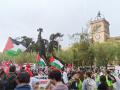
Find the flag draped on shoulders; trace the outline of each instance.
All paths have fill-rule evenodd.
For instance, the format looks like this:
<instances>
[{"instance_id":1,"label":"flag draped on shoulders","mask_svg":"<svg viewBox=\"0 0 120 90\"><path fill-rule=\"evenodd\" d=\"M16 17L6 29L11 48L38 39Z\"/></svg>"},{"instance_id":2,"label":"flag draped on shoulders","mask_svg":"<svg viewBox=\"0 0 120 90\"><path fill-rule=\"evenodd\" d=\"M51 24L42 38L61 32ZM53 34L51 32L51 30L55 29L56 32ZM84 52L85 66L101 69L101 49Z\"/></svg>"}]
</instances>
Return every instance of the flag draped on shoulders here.
<instances>
[{"instance_id":1,"label":"flag draped on shoulders","mask_svg":"<svg viewBox=\"0 0 120 90\"><path fill-rule=\"evenodd\" d=\"M24 52L26 49L26 47L21 44L22 43L18 42L10 37L9 37L6 45L3 51L4 53L5 51L8 55L13 56L15 56L19 54L20 52Z\"/></svg>"},{"instance_id":2,"label":"flag draped on shoulders","mask_svg":"<svg viewBox=\"0 0 120 90\"><path fill-rule=\"evenodd\" d=\"M42 66L43 67L47 66L46 65L46 64L42 57L41 58L39 54L37 54L37 60L38 64Z\"/></svg>"},{"instance_id":3,"label":"flag draped on shoulders","mask_svg":"<svg viewBox=\"0 0 120 90\"><path fill-rule=\"evenodd\" d=\"M59 69L62 69L64 66L61 62L52 56L50 59L50 65L55 67Z\"/></svg>"}]
</instances>

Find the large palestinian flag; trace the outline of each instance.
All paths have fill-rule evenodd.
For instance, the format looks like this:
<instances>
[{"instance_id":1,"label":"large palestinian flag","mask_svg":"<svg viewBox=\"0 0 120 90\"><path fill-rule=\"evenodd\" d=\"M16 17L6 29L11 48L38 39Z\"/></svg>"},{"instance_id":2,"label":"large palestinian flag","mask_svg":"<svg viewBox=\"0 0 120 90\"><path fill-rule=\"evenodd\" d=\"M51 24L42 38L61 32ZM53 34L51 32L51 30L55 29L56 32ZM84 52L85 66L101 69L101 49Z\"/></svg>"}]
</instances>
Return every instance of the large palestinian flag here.
<instances>
[{"instance_id":1,"label":"large palestinian flag","mask_svg":"<svg viewBox=\"0 0 120 90\"><path fill-rule=\"evenodd\" d=\"M43 67L47 66L46 65L46 64L42 57L41 58L39 54L37 54L37 60L38 64L42 66Z\"/></svg>"},{"instance_id":2,"label":"large palestinian flag","mask_svg":"<svg viewBox=\"0 0 120 90\"><path fill-rule=\"evenodd\" d=\"M26 49L26 47L21 44L21 43L15 40L10 37L9 37L6 45L3 51L4 53L5 51L8 55L13 56L15 56L19 54L20 52L24 52Z\"/></svg>"},{"instance_id":3,"label":"large palestinian flag","mask_svg":"<svg viewBox=\"0 0 120 90\"><path fill-rule=\"evenodd\" d=\"M61 69L65 66L59 61L61 60L58 60L52 56L50 59L50 62L51 66L56 67L57 69Z\"/></svg>"}]
</instances>

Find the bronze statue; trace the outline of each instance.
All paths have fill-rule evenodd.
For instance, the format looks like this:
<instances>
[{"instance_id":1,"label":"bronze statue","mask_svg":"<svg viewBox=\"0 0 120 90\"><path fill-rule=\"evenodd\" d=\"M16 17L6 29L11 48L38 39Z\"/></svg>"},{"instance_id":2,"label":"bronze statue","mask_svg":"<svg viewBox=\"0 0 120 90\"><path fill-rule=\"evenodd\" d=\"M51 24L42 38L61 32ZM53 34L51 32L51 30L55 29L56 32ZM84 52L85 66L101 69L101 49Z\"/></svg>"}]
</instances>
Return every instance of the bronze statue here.
<instances>
[{"instance_id":1,"label":"bronze statue","mask_svg":"<svg viewBox=\"0 0 120 90\"><path fill-rule=\"evenodd\" d=\"M44 31L42 30L44 29L40 28L36 30L39 32L38 36L38 40L39 42L42 38L41 33Z\"/></svg>"}]
</instances>

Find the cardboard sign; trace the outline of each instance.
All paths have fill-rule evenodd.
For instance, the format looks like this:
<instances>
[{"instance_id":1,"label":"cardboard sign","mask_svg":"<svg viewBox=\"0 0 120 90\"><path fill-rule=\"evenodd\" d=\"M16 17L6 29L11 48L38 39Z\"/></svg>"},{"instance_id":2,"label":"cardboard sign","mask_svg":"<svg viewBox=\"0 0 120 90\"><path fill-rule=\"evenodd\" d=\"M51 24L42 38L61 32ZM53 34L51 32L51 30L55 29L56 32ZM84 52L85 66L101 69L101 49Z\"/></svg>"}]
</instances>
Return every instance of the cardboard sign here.
<instances>
[{"instance_id":1,"label":"cardboard sign","mask_svg":"<svg viewBox=\"0 0 120 90\"><path fill-rule=\"evenodd\" d=\"M46 88L49 82L48 78L47 80L40 80L40 87Z\"/></svg>"},{"instance_id":2,"label":"cardboard sign","mask_svg":"<svg viewBox=\"0 0 120 90\"><path fill-rule=\"evenodd\" d=\"M40 87L45 88L46 88L46 87L50 81L48 78L48 76L38 76L35 78L39 79Z\"/></svg>"}]
</instances>

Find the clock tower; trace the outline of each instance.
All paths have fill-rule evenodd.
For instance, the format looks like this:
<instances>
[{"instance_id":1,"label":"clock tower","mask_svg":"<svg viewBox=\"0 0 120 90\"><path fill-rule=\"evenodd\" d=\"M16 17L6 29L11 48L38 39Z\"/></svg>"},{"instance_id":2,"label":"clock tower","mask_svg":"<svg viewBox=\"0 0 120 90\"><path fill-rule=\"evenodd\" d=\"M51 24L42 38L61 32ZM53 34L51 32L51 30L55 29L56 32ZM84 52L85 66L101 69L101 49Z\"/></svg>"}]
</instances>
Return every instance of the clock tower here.
<instances>
[{"instance_id":1,"label":"clock tower","mask_svg":"<svg viewBox=\"0 0 120 90\"><path fill-rule=\"evenodd\" d=\"M98 43L104 42L108 39L110 38L109 27L109 22L103 17L102 16L100 12L98 12L97 16L94 20L90 22L91 31L92 39L93 42L100 42Z\"/></svg>"}]
</instances>

